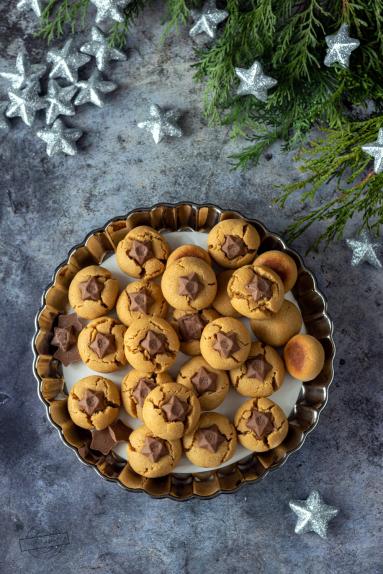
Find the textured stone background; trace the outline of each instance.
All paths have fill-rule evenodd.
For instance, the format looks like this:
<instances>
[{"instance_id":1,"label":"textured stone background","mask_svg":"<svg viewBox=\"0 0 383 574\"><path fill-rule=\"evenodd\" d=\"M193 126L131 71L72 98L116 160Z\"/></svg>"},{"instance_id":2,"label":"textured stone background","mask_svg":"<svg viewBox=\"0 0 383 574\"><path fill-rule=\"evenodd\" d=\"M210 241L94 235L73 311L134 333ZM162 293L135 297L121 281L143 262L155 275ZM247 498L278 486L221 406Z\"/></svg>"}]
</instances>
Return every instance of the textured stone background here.
<instances>
[{"instance_id":1,"label":"textured stone background","mask_svg":"<svg viewBox=\"0 0 383 574\"><path fill-rule=\"evenodd\" d=\"M284 467L259 484L243 488L239 493L203 502L195 500L183 504L125 492L99 478L94 471L78 463L73 453L61 444L56 430L49 425L37 396L30 347L35 312L54 267L89 230L130 209L163 200L211 201L261 219L272 229L281 232L302 206L292 201L283 212L271 205L275 185L299 177L291 159L274 147L272 159L245 173L231 171L227 156L242 144L229 141L226 128L209 129L201 114L201 89L192 81L193 50L186 31L159 46L161 6L146 12L130 35L128 61L115 66L111 75L121 87L102 111L86 105L70 123L86 131L78 156L47 158L43 144L22 122L14 121L10 135L0 135L1 215L0 259L2 320L0 326L3 343L0 383L1 521L0 526L1 574L143 573L194 574L209 572L344 574L364 572L382 574L382 495L381 300L383 292L383 273L365 264L355 269L350 266L350 253L344 242L333 243L327 251L306 257L329 301L329 310L336 324L336 375L328 405L315 432ZM21 15L11 0L2 0L0 10L1 68L11 67L23 37L35 62L46 50L44 43L32 36L36 25L32 14ZM324 541L314 534L294 535L295 518L287 506L290 498L305 498L313 487L319 489L327 502L340 508L340 514L331 524L329 540ZM156 146L135 124L144 118L150 101L183 109L186 137ZM67 533L60 551L26 550L23 538L56 532ZM295 247L304 253L314 230L297 241Z\"/></svg>"}]
</instances>

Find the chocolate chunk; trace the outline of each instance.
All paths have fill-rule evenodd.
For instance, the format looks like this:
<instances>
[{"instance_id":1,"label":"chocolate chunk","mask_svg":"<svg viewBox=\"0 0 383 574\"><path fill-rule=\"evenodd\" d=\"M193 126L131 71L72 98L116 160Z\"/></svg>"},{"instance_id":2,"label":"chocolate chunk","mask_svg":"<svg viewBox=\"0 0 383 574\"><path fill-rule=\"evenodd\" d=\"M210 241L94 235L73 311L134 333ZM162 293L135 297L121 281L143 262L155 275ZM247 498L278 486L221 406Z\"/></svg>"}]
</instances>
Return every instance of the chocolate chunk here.
<instances>
[{"instance_id":1,"label":"chocolate chunk","mask_svg":"<svg viewBox=\"0 0 383 574\"><path fill-rule=\"evenodd\" d=\"M201 336L203 330L206 324L198 313L194 313L189 315L184 315L183 317L179 318L177 322L181 338L184 342L188 342L194 340L199 340Z\"/></svg>"},{"instance_id":2,"label":"chocolate chunk","mask_svg":"<svg viewBox=\"0 0 383 574\"><path fill-rule=\"evenodd\" d=\"M179 399L173 395L166 403L162 405L162 411L165 413L166 419L169 422L184 421L189 409L188 404L184 401Z\"/></svg>"},{"instance_id":3,"label":"chocolate chunk","mask_svg":"<svg viewBox=\"0 0 383 574\"><path fill-rule=\"evenodd\" d=\"M116 436L112 427L108 426L106 429L100 430L96 430L92 431L92 440L90 446L90 448L97 451L103 453L101 454L107 455L118 442Z\"/></svg>"},{"instance_id":4,"label":"chocolate chunk","mask_svg":"<svg viewBox=\"0 0 383 574\"><path fill-rule=\"evenodd\" d=\"M84 326L84 322L78 318L76 314L74 313L68 315L60 315L58 318L58 326L54 328L54 335L50 343L53 345L58 347L58 350L52 355L66 366L81 359L77 347L77 341L78 335Z\"/></svg>"},{"instance_id":5,"label":"chocolate chunk","mask_svg":"<svg viewBox=\"0 0 383 574\"><path fill-rule=\"evenodd\" d=\"M89 416L92 416L95 412L99 411L104 410L107 404L106 398L103 392L99 391L93 391L86 388L84 395L82 399L78 401L78 408Z\"/></svg>"},{"instance_id":6,"label":"chocolate chunk","mask_svg":"<svg viewBox=\"0 0 383 574\"><path fill-rule=\"evenodd\" d=\"M138 405L142 407L146 398L150 391L156 387L156 382L151 378L146 378L142 377L138 382L132 394L133 397Z\"/></svg>"},{"instance_id":7,"label":"chocolate chunk","mask_svg":"<svg viewBox=\"0 0 383 574\"><path fill-rule=\"evenodd\" d=\"M198 295L203 288L203 285L200 280L198 276L194 271L185 276L179 277L178 284L178 291L179 295L184 295L188 297L193 301Z\"/></svg>"},{"instance_id":8,"label":"chocolate chunk","mask_svg":"<svg viewBox=\"0 0 383 574\"><path fill-rule=\"evenodd\" d=\"M96 464L103 460L105 458L102 456L97 454L90 450L90 446L89 443L85 443L78 448L78 452L82 458L86 459L88 462L92 462Z\"/></svg>"},{"instance_id":9,"label":"chocolate chunk","mask_svg":"<svg viewBox=\"0 0 383 574\"><path fill-rule=\"evenodd\" d=\"M271 433L274 429L274 424L273 426L271 415L268 413L259 412L259 411L253 408L251 415L247 421L246 426L253 431L257 439L261 439Z\"/></svg>"},{"instance_id":10,"label":"chocolate chunk","mask_svg":"<svg viewBox=\"0 0 383 574\"><path fill-rule=\"evenodd\" d=\"M196 390L198 395L200 395L208 391L214 392L217 388L217 374L207 370L205 367L201 367L191 378L191 381Z\"/></svg>"},{"instance_id":11,"label":"chocolate chunk","mask_svg":"<svg viewBox=\"0 0 383 574\"><path fill-rule=\"evenodd\" d=\"M243 240L239 236L235 235L226 235L224 243L222 244L221 249L229 260L231 260L237 257L246 255L248 252L247 246Z\"/></svg>"},{"instance_id":12,"label":"chocolate chunk","mask_svg":"<svg viewBox=\"0 0 383 574\"><path fill-rule=\"evenodd\" d=\"M96 301L100 300L100 297L104 287L104 283L97 278L93 276L86 281L79 284L80 291L82 300L91 300Z\"/></svg>"},{"instance_id":13,"label":"chocolate chunk","mask_svg":"<svg viewBox=\"0 0 383 574\"><path fill-rule=\"evenodd\" d=\"M143 448L142 447L141 453L148 457L151 462L157 462L163 457L169 454L168 449L164 440L148 436L146 436Z\"/></svg>"},{"instance_id":14,"label":"chocolate chunk","mask_svg":"<svg viewBox=\"0 0 383 574\"><path fill-rule=\"evenodd\" d=\"M219 449L220 445L226 441L226 437L220 432L218 426L215 424L209 427L199 429L196 434L197 444L200 448L206 449L210 452L215 453Z\"/></svg>"},{"instance_id":15,"label":"chocolate chunk","mask_svg":"<svg viewBox=\"0 0 383 574\"><path fill-rule=\"evenodd\" d=\"M101 359L107 355L116 351L116 344L114 335L111 334L97 333L92 343L90 343L89 348L96 353L97 356Z\"/></svg>"},{"instance_id":16,"label":"chocolate chunk","mask_svg":"<svg viewBox=\"0 0 383 574\"><path fill-rule=\"evenodd\" d=\"M257 301L263 299L269 299L272 295L272 282L267 279L260 276L255 273L250 283L246 285L246 289L251 295L254 301Z\"/></svg>"},{"instance_id":17,"label":"chocolate chunk","mask_svg":"<svg viewBox=\"0 0 383 574\"><path fill-rule=\"evenodd\" d=\"M149 312L150 307L154 301L152 297L148 291L144 288L134 293L129 293L128 295L130 302L130 311L143 313L146 314Z\"/></svg>"},{"instance_id":18,"label":"chocolate chunk","mask_svg":"<svg viewBox=\"0 0 383 574\"><path fill-rule=\"evenodd\" d=\"M76 345L77 338L76 334L72 326L63 328L59 327L54 327L54 336L52 339L51 344L58 347L62 351L67 352L75 343Z\"/></svg>"},{"instance_id":19,"label":"chocolate chunk","mask_svg":"<svg viewBox=\"0 0 383 574\"><path fill-rule=\"evenodd\" d=\"M129 256L134 260L141 266L148 260L154 256L152 246L151 240L143 241L133 240L131 247L128 253Z\"/></svg>"},{"instance_id":20,"label":"chocolate chunk","mask_svg":"<svg viewBox=\"0 0 383 574\"><path fill-rule=\"evenodd\" d=\"M270 365L262 354L260 354L253 358L249 359L246 363L246 376L249 378L254 378L258 380L263 382L268 374L272 369L272 365Z\"/></svg>"},{"instance_id":21,"label":"chocolate chunk","mask_svg":"<svg viewBox=\"0 0 383 574\"><path fill-rule=\"evenodd\" d=\"M143 349L147 351L151 358L152 357L161 353L165 353L167 350L167 339L164 334L159 333L149 330L146 335L141 341L140 344Z\"/></svg>"},{"instance_id":22,"label":"chocolate chunk","mask_svg":"<svg viewBox=\"0 0 383 574\"><path fill-rule=\"evenodd\" d=\"M228 358L241 349L237 341L237 334L233 332L228 333L218 332L216 335L216 340L213 346L214 350L218 351L222 358Z\"/></svg>"}]
</instances>

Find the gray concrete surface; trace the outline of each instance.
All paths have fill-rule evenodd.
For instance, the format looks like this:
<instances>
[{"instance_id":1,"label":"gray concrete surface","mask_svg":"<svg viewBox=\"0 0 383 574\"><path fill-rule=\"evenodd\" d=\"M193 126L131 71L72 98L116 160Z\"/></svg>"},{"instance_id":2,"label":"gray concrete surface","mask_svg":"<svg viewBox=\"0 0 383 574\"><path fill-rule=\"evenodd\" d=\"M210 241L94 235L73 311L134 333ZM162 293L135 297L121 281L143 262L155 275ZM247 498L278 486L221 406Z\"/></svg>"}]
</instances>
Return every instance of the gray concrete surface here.
<instances>
[{"instance_id":1,"label":"gray concrete surface","mask_svg":"<svg viewBox=\"0 0 383 574\"><path fill-rule=\"evenodd\" d=\"M193 83L193 49L185 30L159 45L162 12L159 4L146 11L129 37L129 60L114 66L111 76L120 86L103 110L85 105L69 123L86 131L77 156L47 158L43 144L21 121L15 120L10 134L0 136L0 195L1 217L0 260L2 358L0 364L0 573L5 574L155 574L251 573L268 574L320 574L383 573L382 558L382 337L381 305L383 290L383 273L365 264L355 269L350 266L351 255L343 240L332 244L327 251L309 255L305 260L316 273L329 302L329 310L336 324L336 375L329 402L314 433L284 467L259 484L248 486L235 494L206 501L178 503L125 492L99 478L92 469L82 466L71 451L61 444L57 431L49 424L36 393L30 346L34 317L42 291L56 265L89 230L130 209L163 200L211 201L261 219L271 228L280 233L303 206L294 200L283 211L272 206L276 185L299 177L290 155L281 154L278 146L273 147L271 160L262 159L258 167L242 173L231 171L227 156L244 144L229 141L226 128L208 128L201 112L201 88ZM44 42L32 36L35 29L33 14L20 14L11 0L2 0L0 8L1 68L10 67L23 37L35 62L47 50ZM305 498L313 488L319 489L328 504L339 507L340 515L332 521L327 542L314 534L294 535L295 518L288 506L289 499ZM183 109L186 137L156 146L135 124L145 117L149 102ZM38 534L61 533L60 548L53 550L33 549L27 539ZM313 238L314 229L296 241L295 247L303 253ZM5 84L1 82L0 91L5 95Z\"/></svg>"}]
</instances>

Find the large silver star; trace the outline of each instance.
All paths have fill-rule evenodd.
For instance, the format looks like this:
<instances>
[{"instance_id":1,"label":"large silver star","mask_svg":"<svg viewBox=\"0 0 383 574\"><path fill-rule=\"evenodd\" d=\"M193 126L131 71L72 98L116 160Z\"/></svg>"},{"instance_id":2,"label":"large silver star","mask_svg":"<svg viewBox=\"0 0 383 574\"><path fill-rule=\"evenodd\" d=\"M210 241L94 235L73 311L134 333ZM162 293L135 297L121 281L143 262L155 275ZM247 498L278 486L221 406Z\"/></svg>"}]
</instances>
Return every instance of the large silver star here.
<instances>
[{"instance_id":1,"label":"large silver star","mask_svg":"<svg viewBox=\"0 0 383 574\"><path fill-rule=\"evenodd\" d=\"M375 249L379 248L379 244L375 243L372 243L366 231L362 231L360 236L360 240L352 239L346 239L347 245L352 249L353 253L351 263L352 266L355 267L363 262L368 262L373 266L378 269L382 268L382 264L378 258Z\"/></svg>"},{"instance_id":2,"label":"large silver star","mask_svg":"<svg viewBox=\"0 0 383 574\"><path fill-rule=\"evenodd\" d=\"M46 118L46 123L49 125L55 121L59 115L72 116L75 114L75 109L72 103L72 99L77 91L77 87L74 85L66 87L62 87L54 80L50 80L48 86L48 92L45 99L47 103Z\"/></svg>"},{"instance_id":3,"label":"large silver star","mask_svg":"<svg viewBox=\"0 0 383 574\"><path fill-rule=\"evenodd\" d=\"M292 500L289 502L289 506L298 517L298 520L295 527L295 533L299 534L309 532L314 532L323 538L327 538L327 532L328 524L339 512L337 508L324 504L318 491L312 491L307 499L308 500Z\"/></svg>"},{"instance_id":4,"label":"large silver star","mask_svg":"<svg viewBox=\"0 0 383 574\"><path fill-rule=\"evenodd\" d=\"M84 53L95 57L97 67L101 72L107 69L109 61L114 60L123 61L121 60L126 60L126 55L122 52L109 46L107 39L97 27L93 27L91 33L91 39L82 46L81 45L80 51Z\"/></svg>"},{"instance_id":5,"label":"large silver star","mask_svg":"<svg viewBox=\"0 0 383 574\"><path fill-rule=\"evenodd\" d=\"M38 89L36 86L32 85L27 87L22 90L17 90L13 89L8 92L10 103L6 111L6 116L10 118L13 117L21 117L22 121L28 126L32 126L37 111L46 108L46 103L44 99L40 97Z\"/></svg>"},{"instance_id":6,"label":"large silver star","mask_svg":"<svg viewBox=\"0 0 383 574\"><path fill-rule=\"evenodd\" d=\"M8 130L10 126L8 121L5 115L5 112L8 106L8 102L0 102L0 130Z\"/></svg>"},{"instance_id":7,"label":"large silver star","mask_svg":"<svg viewBox=\"0 0 383 574\"><path fill-rule=\"evenodd\" d=\"M377 141L362 146L362 150L374 158L374 172L379 173L383 171L383 129L380 127L378 134Z\"/></svg>"},{"instance_id":8,"label":"large silver star","mask_svg":"<svg viewBox=\"0 0 383 574\"><path fill-rule=\"evenodd\" d=\"M62 121L58 118L51 127L42 129L37 132L37 136L47 144L46 150L49 157L58 153L63 153L69 155L74 155L78 152L75 143L82 135L82 131L74 128L66 128Z\"/></svg>"},{"instance_id":9,"label":"large silver star","mask_svg":"<svg viewBox=\"0 0 383 574\"><path fill-rule=\"evenodd\" d=\"M103 80L101 75L96 69L88 79L88 80L77 82L76 86L80 90L76 97L74 103L79 106L88 103L92 103L99 107L103 107L104 101L103 94L113 92L118 86L112 82Z\"/></svg>"},{"instance_id":10,"label":"large silver star","mask_svg":"<svg viewBox=\"0 0 383 574\"><path fill-rule=\"evenodd\" d=\"M96 23L98 24L107 19L109 19L120 22L124 22L124 17L123 10L126 6L129 0L90 0L93 5L97 8Z\"/></svg>"},{"instance_id":11,"label":"large silver star","mask_svg":"<svg viewBox=\"0 0 383 574\"><path fill-rule=\"evenodd\" d=\"M145 129L151 133L156 144L158 144L165 136L174 137L182 137L182 130L175 122L179 119L180 115L179 110L172 110L164 111L157 104L152 104L149 111L151 118L143 122L137 124L140 129Z\"/></svg>"},{"instance_id":12,"label":"large silver star","mask_svg":"<svg viewBox=\"0 0 383 574\"><path fill-rule=\"evenodd\" d=\"M265 102L267 99L267 91L277 84L277 80L265 75L263 72L261 64L256 60L249 69L235 68L235 72L237 76L241 81L240 85L237 90L237 95L253 95L261 101Z\"/></svg>"},{"instance_id":13,"label":"large silver star","mask_svg":"<svg viewBox=\"0 0 383 574\"><path fill-rule=\"evenodd\" d=\"M17 3L17 7L19 10L26 9L32 9L38 17L40 17L42 13L42 5L40 0L21 0Z\"/></svg>"},{"instance_id":14,"label":"large silver star","mask_svg":"<svg viewBox=\"0 0 383 574\"><path fill-rule=\"evenodd\" d=\"M191 28L189 33L192 38L199 34L206 33L213 40L216 36L218 24L224 21L230 15L224 10L220 10L216 8L215 0L210 0L203 6L202 10L191 10L191 15L195 23Z\"/></svg>"},{"instance_id":15,"label":"large silver star","mask_svg":"<svg viewBox=\"0 0 383 574\"><path fill-rule=\"evenodd\" d=\"M64 78L72 83L76 83L78 79L78 69L88 63L91 58L88 55L82 54L72 46L73 40L69 39L61 50L55 48L50 50L47 55L48 62L52 63L52 68L49 74L49 78Z\"/></svg>"},{"instance_id":16,"label":"large silver star","mask_svg":"<svg viewBox=\"0 0 383 574\"><path fill-rule=\"evenodd\" d=\"M47 66L38 64L31 65L27 56L24 50L21 50L16 57L16 65L15 63L16 72L0 72L0 76L9 81L12 87L18 90L30 85L37 84L39 80L44 74Z\"/></svg>"},{"instance_id":17,"label":"large silver star","mask_svg":"<svg viewBox=\"0 0 383 574\"><path fill-rule=\"evenodd\" d=\"M342 24L340 28L336 34L326 36L325 39L328 47L324 61L325 66L330 66L336 62L344 67L348 67L350 56L352 51L359 47L360 43L358 39L351 38L349 35L349 26L346 24Z\"/></svg>"}]
</instances>

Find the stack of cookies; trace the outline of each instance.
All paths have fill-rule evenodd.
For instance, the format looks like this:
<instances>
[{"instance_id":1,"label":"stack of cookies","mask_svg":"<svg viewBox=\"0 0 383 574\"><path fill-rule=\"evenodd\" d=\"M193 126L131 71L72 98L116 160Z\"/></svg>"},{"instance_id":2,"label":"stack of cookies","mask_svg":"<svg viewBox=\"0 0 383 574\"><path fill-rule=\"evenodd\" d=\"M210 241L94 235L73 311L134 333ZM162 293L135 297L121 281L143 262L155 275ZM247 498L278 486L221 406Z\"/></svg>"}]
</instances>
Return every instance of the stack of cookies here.
<instances>
[{"instance_id":1,"label":"stack of cookies","mask_svg":"<svg viewBox=\"0 0 383 574\"><path fill-rule=\"evenodd\" d=\"M106 455L120 442L127 442L127 457L132 470L145 477L164 476L175 469L183 453L195 466L214 468L230 460L239 442L249 451L262 452L278 447L288 434L288 422L281 408L268 397L283 385L286 370L296 379L307 381L316 378L324 366L324 351L319 341L309 335L300 334L302 321L299 309L284 297L297 280L297 267L291 256L279 251L267 251L259 255L260 238L255 228L243 219L227 219L217 224L208 234L208 251L194 245L182 245L171 252L165 237L150 227L140 226L132 229L118 245L116 256L120 269L134 279L120 292L119 282L110 271L100 266L89 266L78 272L69 287L69 302L74 312L58 317L51 344L57 348L54 356L65 365L81 360L95 373L76 382L69 392L68 411L75 424L92 432L88 447L92 453ZM225 400L231 386L245 399L232 420L214 410ZM143 422L132 432L119 418L122 407L131 416ZM131 368L119 386L102 375L124 369L128 364ZM168 372L181 352L188 357L174 377Z\"/></svg>"}]
</instances>

